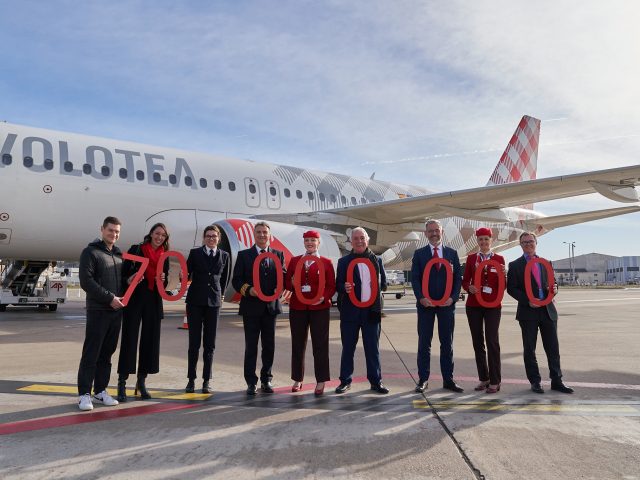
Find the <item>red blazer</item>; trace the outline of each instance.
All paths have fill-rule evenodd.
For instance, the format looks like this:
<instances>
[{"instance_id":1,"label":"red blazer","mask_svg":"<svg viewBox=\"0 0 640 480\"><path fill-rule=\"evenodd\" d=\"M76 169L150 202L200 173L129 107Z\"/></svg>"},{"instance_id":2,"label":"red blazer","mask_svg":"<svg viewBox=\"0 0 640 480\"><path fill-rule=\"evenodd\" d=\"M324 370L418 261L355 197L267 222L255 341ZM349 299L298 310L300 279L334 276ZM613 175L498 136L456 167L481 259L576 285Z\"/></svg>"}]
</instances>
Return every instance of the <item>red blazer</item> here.
<instances>
[{"instance_id":1,"label":"red blazer","mask_svg":"<svg viewBox=\"0 0 640 480\"><path fill-rule=\"evenodd\" d=\"M295 292L292 280L297 264L303 256L298 256L292 258L287 268L285 279L285 288L293 292L290 301L290 308L296 310L319 310L326 309L331 307L331 300L336 290L334 267L330 259L321 256L317 259L324 264L325 270L325 287L323 295L324 299L323 303L316 305L306 305L301 303ZM319 284L319 268L316 262L310 265L307 275L305 279L305 271L304 267L302 268L301 279L296 279L297 284L304 285L306 280L311 287L311 292L303 293L304 297L310 299L317 295Z\"/></svg>"},{"instance_id":2,"label":"red blazer","mask_svg":"<svg viewBox=\"0 0 640 480\"><path fill-rule=\"evenodd\" d=\"M481 294L484 301L491 302L497 298L498 294L498 275L505 275L500 271L494 271L494 267L490 266L487 270L486 275L481 274L481 278L482 286L489 286L493 290L491 294L483 293ZM478 253L467 256L465 270L463 277L462 284L463 289L468 292L469 287L472 283L476 272L476 262L478 258ZM466 306L475 307L481 306L476 298L475 294L469 294L466 302ZM490 258L502 265L505 265L504 257L495 254ZM495 308L501 308L500 304ZM506 278L505 280L505 290L506 288ZM482 287L474 284L478 288Z\"/></svg>"}]
</instances>

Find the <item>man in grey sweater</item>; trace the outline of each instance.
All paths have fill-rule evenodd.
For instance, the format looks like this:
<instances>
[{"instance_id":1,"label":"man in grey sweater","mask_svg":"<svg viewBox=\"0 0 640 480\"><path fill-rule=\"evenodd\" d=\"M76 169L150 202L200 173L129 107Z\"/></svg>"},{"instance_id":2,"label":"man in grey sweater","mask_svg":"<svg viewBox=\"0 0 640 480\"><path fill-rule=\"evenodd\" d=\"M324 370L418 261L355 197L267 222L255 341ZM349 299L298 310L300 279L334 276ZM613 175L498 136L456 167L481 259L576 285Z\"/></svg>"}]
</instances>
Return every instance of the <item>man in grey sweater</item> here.
<instances>
[{"instance_id":1,"label":"man in grey sweater","mask_svg":"<svg viewBox=\"0 0 640 480\"><path fill-rule=\"evenodd\" d=\"M78 374L79 409L87 411L93 409L91 390L93 384L93 400L108 406L114 406L119 403L106 392L111 372L111 358L116 349L122 321L122 296L124 286L121 278L122 252L114 245L120 234L121 221L114 217L106 217L101 228L101 239L90 243L83 251L80 259L79 274L81 287L86 293L86 332Z\"/></svg>"}]
</instances>

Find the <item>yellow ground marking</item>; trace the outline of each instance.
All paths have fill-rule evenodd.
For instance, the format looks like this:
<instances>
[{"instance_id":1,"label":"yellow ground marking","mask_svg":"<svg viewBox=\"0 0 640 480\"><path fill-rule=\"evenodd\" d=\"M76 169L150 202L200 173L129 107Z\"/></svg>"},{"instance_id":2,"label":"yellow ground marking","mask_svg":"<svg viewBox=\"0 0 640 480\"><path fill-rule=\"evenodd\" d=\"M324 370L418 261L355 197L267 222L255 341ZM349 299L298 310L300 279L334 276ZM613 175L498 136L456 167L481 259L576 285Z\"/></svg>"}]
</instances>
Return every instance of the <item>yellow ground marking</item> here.
<instances>
[{"instance_id":1,"label":"yellow ground marking","mask_svg":"<svg viewBox=\"0 0 640 480\"><path fill-rule=\"evenodd\" d=\"M568 404L510 404L490 402L472 402L466 403L444 402L432 402L433 407L440 410L475 410L488 411L537 412L587 413L640 413L640 409L628 405L606 404L592 404L588 405ZM414 400L413 403L414 408L426 409L430 408L426 401L422 400Z\"/></svg>"},{"instance_id":2,"label":"yellow ground marking","mask_svg":"<svg viewBox=\"0 0 640 480\"><path fill-rule=\"evenodd\" d=\"M33 384L17 389L22 392L45 393L58 393L73 394L77 395L77 386L48 385L44 384ZM212 396L211 394L191 393L192 394L182 393L178 393L162 391L148 390L153 399L191 400L205 400ZM110 395L115 396L117 393L116 389L112 388L108 388L107 390ZM133 389L127 389L127 395L133 397L134 391Z\"/></svg>"}]
</instances>

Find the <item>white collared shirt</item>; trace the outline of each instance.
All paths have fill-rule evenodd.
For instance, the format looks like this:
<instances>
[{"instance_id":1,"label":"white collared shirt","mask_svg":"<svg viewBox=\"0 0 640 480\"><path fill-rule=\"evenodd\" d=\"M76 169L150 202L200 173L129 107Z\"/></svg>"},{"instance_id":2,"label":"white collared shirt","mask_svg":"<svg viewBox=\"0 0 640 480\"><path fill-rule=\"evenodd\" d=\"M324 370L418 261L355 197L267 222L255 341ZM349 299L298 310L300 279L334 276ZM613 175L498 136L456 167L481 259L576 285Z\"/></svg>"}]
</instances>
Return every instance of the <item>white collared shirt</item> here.
<instances>
[{"instance_id":1,"label":"white collared shirt","mask_svg":"<svg viewBox=\"0 0 640 480\"><path fill-rule=\"evenodd\" d=\"M217 249L211 249L205 245L205 252L208 257L213 251L213 256L215 256L217 252Z\"/></svg>"},{"instance_id":2,"label":"white collared shirt","mask_svg":"<svg viewBox=\"0 0 640 480\"><path fill-rule=\"evenodd\" d=\"M360 301L364 302L368 301L371 297L371 280L370 271L367 265L360 263L357 265L360 276L361 282L361 290Z\"/></svg>"}]
</instances>

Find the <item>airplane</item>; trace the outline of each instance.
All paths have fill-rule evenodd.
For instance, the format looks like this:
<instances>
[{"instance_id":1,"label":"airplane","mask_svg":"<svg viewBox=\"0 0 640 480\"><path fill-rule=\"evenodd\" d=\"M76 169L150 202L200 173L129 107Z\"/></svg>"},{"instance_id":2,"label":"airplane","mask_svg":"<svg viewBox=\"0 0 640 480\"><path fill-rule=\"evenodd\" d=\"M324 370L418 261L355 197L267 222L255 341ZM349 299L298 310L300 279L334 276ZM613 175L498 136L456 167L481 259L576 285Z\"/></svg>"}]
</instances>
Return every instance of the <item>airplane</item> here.
<instances>
[{"instance_id":1,"label":"airplane","mask_svg":"<svg viewBox=\"0 0 640 480\"><path fill-rule=\"evenodd\" d=\"M608 169L542 179L536 179L540 120L524 115L485 186L436 194L422 187L284 165L269 164L0 122L0 256L4 265L3 288L28 290L52 260L77 261L81 250L95 237L103 218L113 214L123 222L119 245L125 249L141 240L155 222L165 222L171 233L171 248L186 255L190 249L201 244L201 233L206 225L217 224L223 233L221 247L229 252L234 263L238 251L253 245L253 222L268 220L273 237L272 246L285 251L285 260L303 253L302 232L312 227L321 232L321 253L335 261L350 248L350 230L357 225L365 228L370 236L370 248L381 256L387 268L408 271L414 250L428 243L423 233L425 219L436 218L443 222L444 242L457 250L461 260L477 250L474 232L480 225L492 228L496 252L516 246L521 231L535 231L538 236L560 227L639 211L637 186L640 182L640 165ZM534 203L588 194L596 192L614 201L633 205L547 217L532 207ZM238 299L229 281L224 300Z\"/></svg>"}]
</instances>

